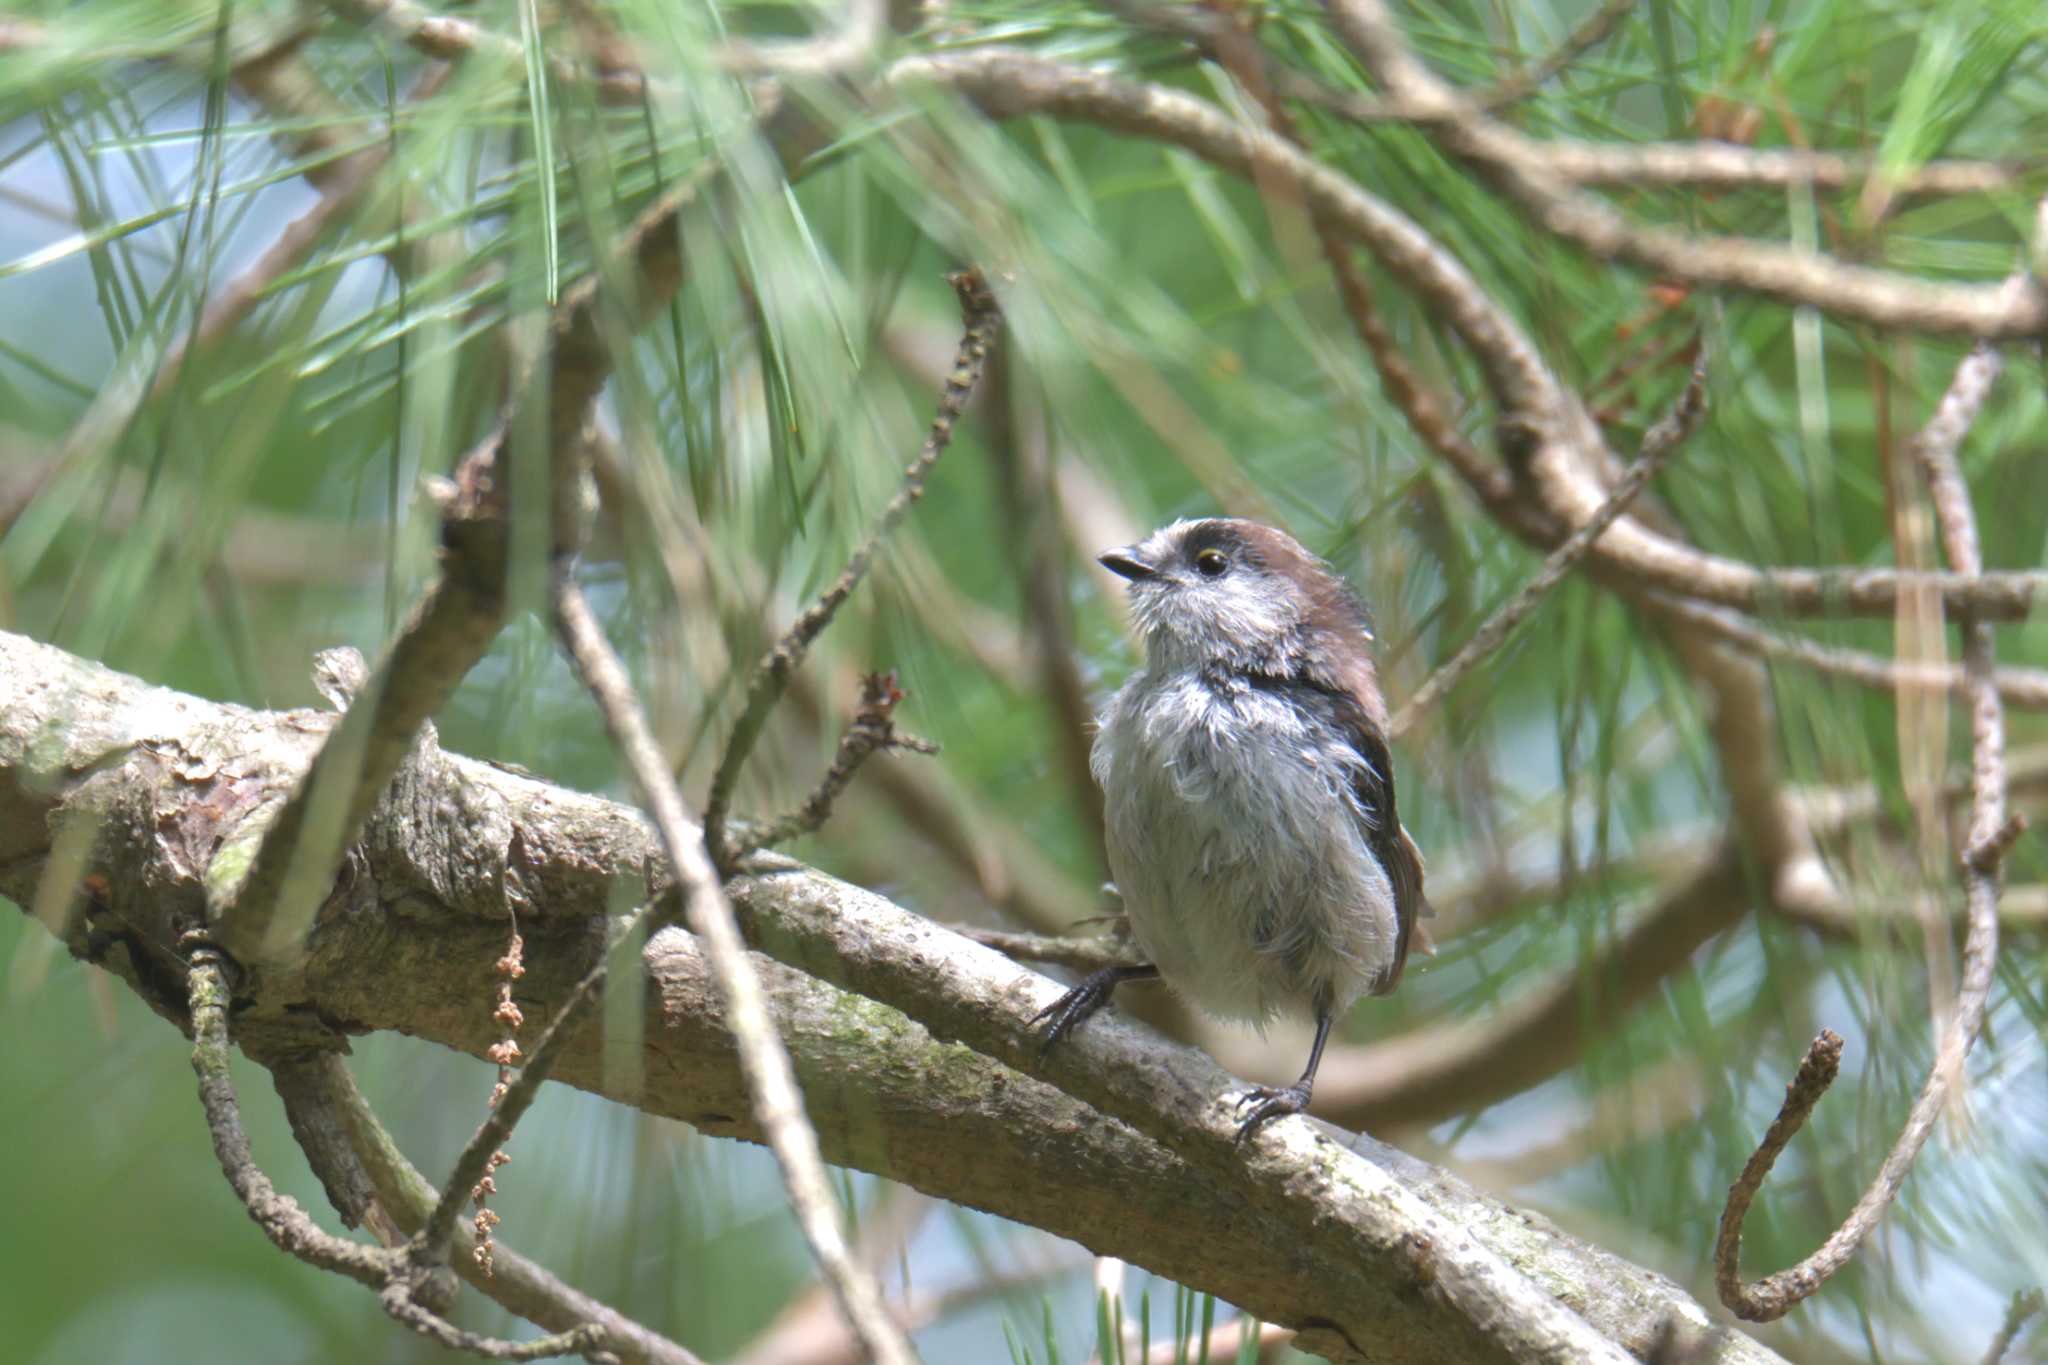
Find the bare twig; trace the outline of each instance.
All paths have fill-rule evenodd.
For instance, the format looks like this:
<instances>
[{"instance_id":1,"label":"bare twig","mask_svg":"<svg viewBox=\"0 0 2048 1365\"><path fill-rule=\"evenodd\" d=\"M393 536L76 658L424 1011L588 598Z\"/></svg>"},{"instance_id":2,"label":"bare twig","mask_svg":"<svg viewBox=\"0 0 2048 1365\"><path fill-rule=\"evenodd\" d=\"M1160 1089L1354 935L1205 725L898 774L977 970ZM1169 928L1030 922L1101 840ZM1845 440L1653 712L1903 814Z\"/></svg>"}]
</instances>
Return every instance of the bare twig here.
<instances>
[{"instance_id":1,"label":"bare twig","mask_svg":"<svg viewBox=\"0 0 2048 1365\"><path fill-rule=\"evenodd\" d=\"M702 1365L696 1354L607 1305L567 1285L543 1267L500 1243L495 1244L492 1271L487 1276L471 1255L476 1241L469 1229L458 1223L452 1268L457 1275L508 1310L544 1328L558 1331L585 1323L601 1324L608 1334L608 1348L627 1365ZM339 1055L326 1052L306 1066L339 1117L349 1143L382 1208L402 1235L417 1235L440 1199L434 1188L406 1158L376 1116Z\"/></svg>"},{"instance_id":2,"label":"bare twig","mask_svg":"<svg viewBox=\"0 0 2048 1365\"><path fill-rule=\"evenodd\" d=\"M884 1365L907 1365L916 1358L903 1334L886 1313L873 1278L853 1260L837 1220L836 1207L787 1054L776 1033L764 995L701 835L691 829L681 798L626 675L573 579L573 565L565 559L558 567L554 596L556 625L573 666L598 705L608 733L639 788L681 887L685 918L713 964L739 1053L753 1110L777 1159L797 1220L849 1324L870 1356Z\"/></svg>"},{"instance_id":3,"label":"bare twig","mask_svg":"<svg viewBox=\"0 0 2048 1365\"><path fill-rule=\"evenodd\" d=\"M1863 183L1879 169L1873 156L1792 148L1756 148L1712 140L1607 144L1560 138L1522 143L1520 154L1558 180L1582 187L1637 188L1663 186L1721 190L1803 188L1837 190ZM1888 184L1892 197L1994 194L2011 190L2038 167L2038 163L1958 160L1935 160L1904 172ZM1439 108L1331 89L1293 70L1277 71L1274 84L1285 97L1358 123L1427 122L1441 114Z\"/></svg>"},{"instance_id":4,"label":"bare twig","mask_svg":"<svg viewBox=\"0 0 2048 1365\"><path fill-rule=\"evenodd\" d=\"M1988 624L1966 616L1962 622L1972 730L1971 813L1961 860L1968 920L1964 946L1964 969L1953 1012L1938 1044L1935 1060L1900 1133L1875 1179L1838 1229L1818 1249L1795 1266L1743 1285L1737 1267L1742 1217L1749 1201L1732 1190L1716 1249L1717 1285L1723 1302L1744 1319L1772 1321L1815 1292L1846 1263L1887 1210L1962 1076L1965 1060L1984 1022L1997 951L1999 863L2018 830L2005 813L2007 779L2003 710L1994 679L1993 632ZM1914 447L1935 502L1950 565L1968 577L1983 571L1974 518L1955 452L2001 367L1997 352L1980 345L1965 360Z\"/></svg>"},{"instance_id":5,"label":"bare twig","mask_svg":"<svg viewBox=\"0 0 2048 1365\"><path fill-rule=\"evenodd\" d=\"M1999 1365L2029 1319L2042 1311L2044 1296L2040 1287L2014 1293L2000 1327L1988 1347L1981 1365Z\"/></svg>"},{"instance_id":6,"label":"bare twig","mask_svg":"<svg viewBox=\"0 0 2048 1365\"><path fill-rule=\"evenodd\" d=\"M1963 692L1967 686L1966 672L1959 665L1892 659L1868 652L1835 647L1767 630L1733 611L1660 593L1650 596L1658 612L1710 633L1750 655L1799 664L1879 691L1894 692L1907 687ZM2048 670L2014 666L1997 669L1993 683L2008 706L2025 710L2048 710Z\"/></svg>"},{"instance_id":7,"label":"bare twig","mask_svg":"<svg viewBox=\"0 0 2048 1365\"><path fill-rule=\"evenodd\" d=\"M1646 433L1639 455L1596 512L1547 557L1535 575L1479 627L1451 659L1437 669L1394 715L1389 724L1389 737L1399 738L1458 684L1469 670L1502 646L1519 624L1533 612L1548 593L1572 571L1604 531L1623 515L1675 450L1695 430L1706 409L1705 361L1702 357L1670 413Z\"/></svg>"},{"instance_id":8,"label":"bare twig","mask_svg":"<svg viewBox=\"0 0 2048 1365\"><path fill-rule=\"evenodd\" d=\"M925 442L905 472L901 486L880 513L866 539L856 548L839 577L789 627L752 673L740 715L720 757L707 800L704 824L706 845L720 874L729 876L739 853L726 827L730 806L739 775L770 715L811 645L860 581L881 544L921 496L926 476L949 444L959 418L980 379L1000 328L1001 315L994 296L978 270L961 270L948 275L962 308L964 332Z\"/></svg>"},{"instance_id":9,"label":"bare twig","mask_svg":"<svg viewBox=\"0 0 2048 1365\"><path fill-rule=\"evenodd\" d=\"M589 1351L606 1345L610 1337L605 1327L590 1323L528 1342L511 1342L479 1335L454 1326L417 1299L433 1263L417 1258L411 1245L393 1250L367 1246L328 1233L318 1227L297 1202L281 1194L254 1161L243 1126L228 1064L227 963L220 951L205 940L187 936L189 1002L194 1043L193 1063L217 1159L226 1177L254 1221L278 1249L319 1268L339 1273L379 1291L380 1301L389 1315L445 1347L499 1360L534 1360Z\"/></svg>"},{"instance_id":10,"label":"bare twig","mask_svg":"<svg viewBox=\"0 0 2048 1365\"><path fill-rule=\"evenodd\" d=\"M746 833L735 854L736 858L819 830L829 818L834 802L850 783L861 765L873 754L887 749L901 749L923 754L937 754L938 746L918 737L896 733L892 712L904 697L893 674L867 674L862 680L861 706L840 741L835 757L819 784L798 809Z\"/></svg>"},{"instance_id":11,"label":"bare twig","mask_svg":"<svg viewBox=\"0 0 2048 1365\"><path fill-rule=\"evenodd\" d=\"M1496 112L1524 99L1613 33L1635 8L1636 0L1606 0L1574 28L1557 48L1540 60L1511 73L1497 81L1491 88L1473 92L1472 97L1483 110Z\"/></svg>"},{"instance_id":12,"label":"bare twig","mask_svg":"<svg viewBox=\"0 0 2048 1365\"><path fill-rule=\"evenodd\" d=\"M1719 1226L1714 1251L1716 1287L1723 1302L1745 1317L1758 1317L1740 1307L1748 1291L1740 1279L1739 1258L1742 1226L1748 1210L1780 1153L1806 1122L1813 1109L1838 1075L1844 1043L1840 1035L1824 1029L1813 1041L1790 1083L1778 1114L1730 1189ZM1820 1287L1816 1276L1800 1298Z\"/></svg>"}]
</instances>

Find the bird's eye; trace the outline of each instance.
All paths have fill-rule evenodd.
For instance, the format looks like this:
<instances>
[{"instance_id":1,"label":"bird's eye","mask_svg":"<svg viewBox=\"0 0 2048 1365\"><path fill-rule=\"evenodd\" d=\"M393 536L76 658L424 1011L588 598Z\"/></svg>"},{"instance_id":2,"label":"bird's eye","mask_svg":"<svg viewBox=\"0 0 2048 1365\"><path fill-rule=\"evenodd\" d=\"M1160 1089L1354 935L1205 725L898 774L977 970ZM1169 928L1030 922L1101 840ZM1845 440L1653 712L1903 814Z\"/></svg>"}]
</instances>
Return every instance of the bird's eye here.
<instances>
[{"instance_id":1,"label":"bird's eye","mask_svg":"<svg viewBox=\"0 0 2048 1365\"><path fill-rule=\"evenodd\" d=\"M1229 558L1219 550L1211 548L1200 551L1195 558L1195 566L1200 573L1207 577L1214 578L1222 576L1230 566Z\"/></svg>"}]
</instances>

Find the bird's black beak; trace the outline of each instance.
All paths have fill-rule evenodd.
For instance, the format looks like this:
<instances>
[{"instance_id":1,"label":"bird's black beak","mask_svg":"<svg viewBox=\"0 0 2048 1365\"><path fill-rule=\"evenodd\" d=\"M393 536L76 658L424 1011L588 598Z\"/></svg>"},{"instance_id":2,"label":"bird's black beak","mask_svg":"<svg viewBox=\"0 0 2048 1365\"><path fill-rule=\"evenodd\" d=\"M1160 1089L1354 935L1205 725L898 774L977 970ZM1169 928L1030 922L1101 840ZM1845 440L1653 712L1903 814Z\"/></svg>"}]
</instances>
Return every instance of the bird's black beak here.
<instances>
[{"instance_id":1,"label":"bird's black beak","mask_svg":"<svg viewBox=\"0 0 2048 1365\"><path fill-rule=\"evenodd\" d=\"M1115 574L1134 582L1156 576L1156 570L1133 553L1135 546L1106 552L1098 557L1098 562Z\"/></svg>"}]
</instances>

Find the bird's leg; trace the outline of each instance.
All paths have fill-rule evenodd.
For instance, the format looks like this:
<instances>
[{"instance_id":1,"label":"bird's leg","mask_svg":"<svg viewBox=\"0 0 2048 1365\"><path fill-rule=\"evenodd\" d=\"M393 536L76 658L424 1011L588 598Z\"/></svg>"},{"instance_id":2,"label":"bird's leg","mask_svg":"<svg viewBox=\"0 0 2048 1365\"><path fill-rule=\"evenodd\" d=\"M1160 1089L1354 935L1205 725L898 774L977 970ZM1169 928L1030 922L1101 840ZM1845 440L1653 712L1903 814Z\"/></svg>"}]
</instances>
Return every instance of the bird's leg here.
<instances>
[{"instance_id":1,"label":"bird's leg","mask_svg":"<svg viewBox=\"0 0 2048 1365\"><path fill-rule=\"evenodd\" d=\"M1049 1019L1051 1023L1044 1029L1039 1054L1041 1061L1059 1040L1109 1001L1116 986L1125 981L1157 978L1160 972L1154 965L1109 967L1093 972L1032 1018L1031 1023L1035 1026Z\"/></svg>"},{"instance_id":2,"label":"bird's leg","mask_svg":"<svg viewBox=\"0 0 2048 1365\"><path fill-rule=\"evenodd\" d=\"M1305 1112L1309 1104L1314 1080L1334 1019L1334 1011L1327 998L1317 1001L1316 1032L1306 1069L1297 1082L1285 1088L1254 1087L1241 1098L1238 1107L1241 1113L1248 1105L1252 1109L1240 1121L1236 1141L1240 1145L1263 1124L1275 1118Z\"/></svg>"}]
</instances>

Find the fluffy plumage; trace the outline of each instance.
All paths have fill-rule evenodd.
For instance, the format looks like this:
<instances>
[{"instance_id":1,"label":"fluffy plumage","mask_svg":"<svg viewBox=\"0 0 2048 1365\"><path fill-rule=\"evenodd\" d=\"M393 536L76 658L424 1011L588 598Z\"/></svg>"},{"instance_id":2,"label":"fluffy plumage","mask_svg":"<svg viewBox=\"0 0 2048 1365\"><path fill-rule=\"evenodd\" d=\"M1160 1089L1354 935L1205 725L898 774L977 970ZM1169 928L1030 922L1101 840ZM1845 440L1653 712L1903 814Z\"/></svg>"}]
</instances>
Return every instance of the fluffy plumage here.
<instances>
[{"instance_id":1,"label":"fluffy plumage","mask_svg":"<svg viewBox=\"0 0 2048 1365\"><path fill-rule=\"evenodd\" d=\"M1175 522L1137 545L1103 555L1103 564L1130 580L1133 612L1146 644L1146 661L1107 705L1092 752L1092 768L1105 793L1110 860L1137 942L1169 985L1212 1014L1262 1023L1281 1014L1314 1019L1319 1031L1308 1069L1294 1088L1253 1091L1254 1111L1241 1130L1305 1106L1330 1021L1363 994L1387 994L1398 984L1423 903L1421 858L1400 824L1366 614L1342 580L1285 533L1240 519ZM1097 973L1049 1011L1048 1046L1106 999L1117 981L1147 972Z\"/></svg>"}]
</instances>

